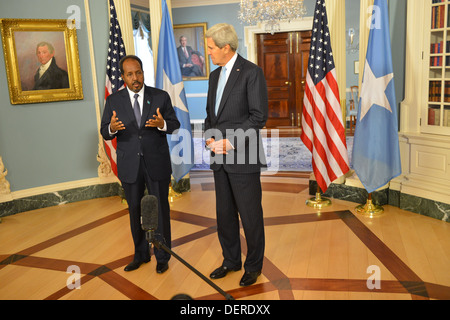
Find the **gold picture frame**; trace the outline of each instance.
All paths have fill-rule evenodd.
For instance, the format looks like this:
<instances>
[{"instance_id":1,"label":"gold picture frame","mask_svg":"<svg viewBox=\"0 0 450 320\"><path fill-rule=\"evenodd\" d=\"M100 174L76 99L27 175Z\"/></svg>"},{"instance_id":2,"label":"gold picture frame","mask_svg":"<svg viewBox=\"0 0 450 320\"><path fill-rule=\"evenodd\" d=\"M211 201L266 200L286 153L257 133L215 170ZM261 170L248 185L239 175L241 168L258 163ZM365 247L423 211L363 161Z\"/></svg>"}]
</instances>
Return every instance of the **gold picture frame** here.
<instances>
[{"instance_id":1,"label":"gold picture frame","mask_svg":"<svg viewBox=\"0 0 450 320\"><path fill-rule=\"evenodd\" d=\"M60 19L0 19L0 24L5 62L11 105L73 100L83 100L83 94L75 20Z\"/></svg>"},{"instance_id":2,"label":"gold picture frame","mask_svg":"<svg viewBox=\"0 0 450 320\"><path fill-rule=\"evenodd\" d=\"M174 25L174 36L176 44L178 57L182 74L183 80L206 80L209 78L210 68L210 62L207 53L207 41L205 36L207 28L207 23L196 23L190 24ZM186 37L187 47L187 54L181 47L181 38Z\"/></svg>"}]
</instances>

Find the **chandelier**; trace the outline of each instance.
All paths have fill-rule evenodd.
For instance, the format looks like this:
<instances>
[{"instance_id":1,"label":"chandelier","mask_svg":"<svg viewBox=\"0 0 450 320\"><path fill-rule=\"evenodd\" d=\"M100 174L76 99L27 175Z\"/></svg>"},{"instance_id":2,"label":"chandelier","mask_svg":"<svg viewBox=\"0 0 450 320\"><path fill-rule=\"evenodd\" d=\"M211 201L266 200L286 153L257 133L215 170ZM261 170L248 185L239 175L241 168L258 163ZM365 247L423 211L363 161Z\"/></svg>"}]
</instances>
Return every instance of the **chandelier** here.
<instances>
[{"instance_id":1,"label":"chandelier","mask_svg":"<svg viewBox=\"0 0 450 320\"><path fill-rule=\"evenodd\" d=\"M347 52L351 53L355 53L359 52L359 31L354 29L355 28L349 28L347 34L347 41L346 48Z\"/></svg>"},{"instance_id":2,"label":"chandelier","mask_svg":"<svg viewBox=\"0 0 450 320\"><path fill-rule=\"evenodd\" d=\"M274 33L280 31L280 21L289 21L302 18L307 13L302 0L241 0L240 3L239 19L244 23L254 25L258 23L258 22L265 23L265 28L266 32Z\"/></svg>"}]
</instances>

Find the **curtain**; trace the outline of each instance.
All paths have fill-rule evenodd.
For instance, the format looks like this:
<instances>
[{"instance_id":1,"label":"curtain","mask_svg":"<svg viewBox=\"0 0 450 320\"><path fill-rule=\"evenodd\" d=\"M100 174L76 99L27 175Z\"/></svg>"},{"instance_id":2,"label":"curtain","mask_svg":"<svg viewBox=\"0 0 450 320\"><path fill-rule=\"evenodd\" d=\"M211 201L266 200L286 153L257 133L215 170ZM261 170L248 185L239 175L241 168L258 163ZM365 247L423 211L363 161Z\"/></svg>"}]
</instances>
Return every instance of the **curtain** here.
<instances>
[{"instance_id":1,"label":"curtain","mask_svg":"<svg viewBox=\"0 0 450 320\"><path fill-rule=\"evenodd\" d=\"M150 27L150 15L140 12L132 11L133 25L133 33L135 50L135 54L141 59L143 63L143 68L145 81L145 85L155 87L155 76L154 63L153 52L151 48Z\"/></svg>"}]
</instances>

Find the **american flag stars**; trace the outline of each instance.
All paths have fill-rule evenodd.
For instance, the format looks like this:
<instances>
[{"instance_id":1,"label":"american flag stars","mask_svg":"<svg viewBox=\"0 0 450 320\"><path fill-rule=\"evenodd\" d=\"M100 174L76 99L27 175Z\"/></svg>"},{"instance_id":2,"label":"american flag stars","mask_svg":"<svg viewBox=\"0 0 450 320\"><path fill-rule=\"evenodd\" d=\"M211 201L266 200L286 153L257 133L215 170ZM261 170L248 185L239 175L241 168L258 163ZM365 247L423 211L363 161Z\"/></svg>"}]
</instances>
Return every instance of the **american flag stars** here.
<instances>
[{"instance_id":1,"label":"american flag stars","mask_svg":"<svg viewBox=\"0 0 450 320\"><path fill-rule=\"evenodd\" d=\"M313 79L316 84L322 81L322 80L328 72L335 68L330 42L330 34L327 21L325 1L317 1L317 9L313 25L312 36L311 40L312 44L310 52L309 69L310 74L313 75Z\"/></svg>"},{"instance_id":2,"label":"american flag stars","mask_svg":"<svg viewBox=\"0 0 450 320\"><path fill-rule=\"evenodd\" d=\"M125 56L125 48L124 44L122 40L122 36L120 28L115 9L115 8L112 4L110 7L110 21L109 42L107 62L107 74L111 82L111 88L113 92L122 87L124 84L123 80L120 75L120 70L118 70L118 63L123 56Z\"/></svg>"}]
</instances>

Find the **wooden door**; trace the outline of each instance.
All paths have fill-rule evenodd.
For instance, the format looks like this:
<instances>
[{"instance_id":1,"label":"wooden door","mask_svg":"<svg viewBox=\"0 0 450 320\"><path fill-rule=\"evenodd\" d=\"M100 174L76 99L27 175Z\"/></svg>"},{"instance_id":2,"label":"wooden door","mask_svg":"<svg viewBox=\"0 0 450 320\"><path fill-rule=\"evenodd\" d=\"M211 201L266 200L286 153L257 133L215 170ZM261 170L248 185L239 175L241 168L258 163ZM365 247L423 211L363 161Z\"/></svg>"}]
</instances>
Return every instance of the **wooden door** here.
<instances>
[{"instance_id":1,"label":"wooden door","mask_svg":"<svg viewBox=\"0 0 450 320\"><path fill-rule=\"evenodd\" d=\"M301 32L277 33L273 35L269 34L257 34L258 65L262 67L267 81L269 100L269 116L266 126L267 128L284 127L300 127L304 88L309 56L311 31Z\"/></svg>"}]
</instances>

